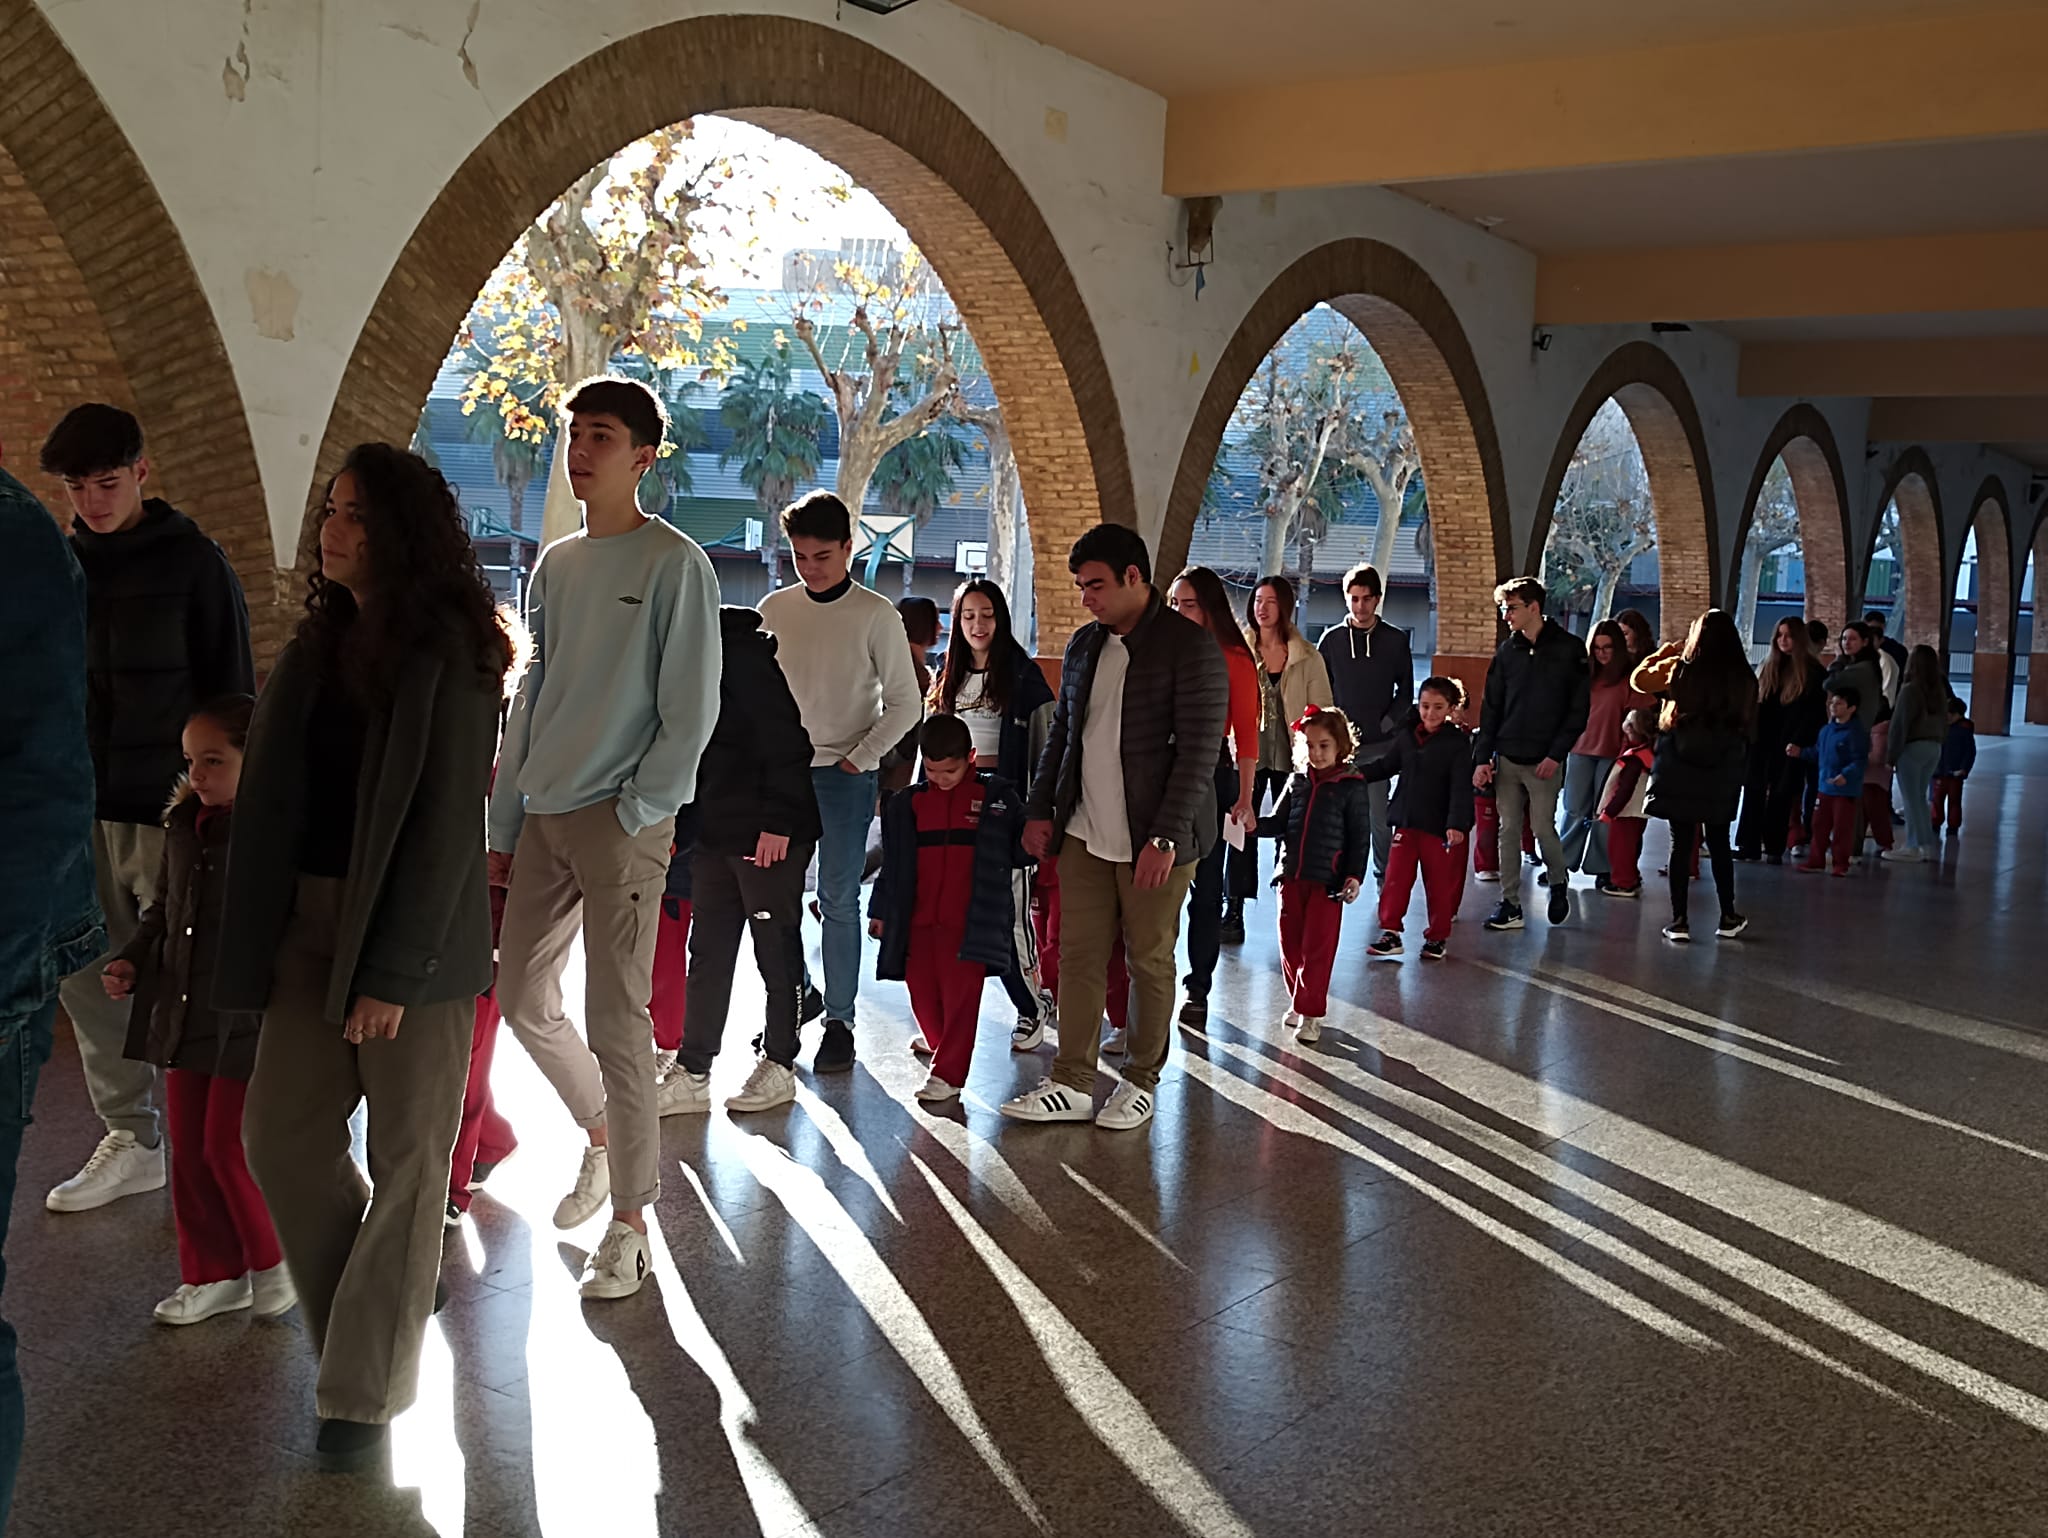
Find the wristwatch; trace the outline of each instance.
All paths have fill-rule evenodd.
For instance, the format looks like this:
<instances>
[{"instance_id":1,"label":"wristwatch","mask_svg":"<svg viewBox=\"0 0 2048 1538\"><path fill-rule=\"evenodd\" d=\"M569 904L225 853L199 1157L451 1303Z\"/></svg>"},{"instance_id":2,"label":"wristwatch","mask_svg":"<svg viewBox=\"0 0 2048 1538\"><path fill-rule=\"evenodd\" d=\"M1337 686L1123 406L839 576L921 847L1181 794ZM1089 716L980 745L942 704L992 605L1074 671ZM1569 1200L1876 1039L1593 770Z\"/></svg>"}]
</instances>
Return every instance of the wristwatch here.
<instances>
[{"instance_id":1,"label":"wristwatch","mask_svg":"<svg viewBox=\"0 0 2048 1538\"><path fill-rule=\"evenodd\" d=\"M1176 853L1176 844L1170 839L1160 836L1154 836L1148 840L1148 845L1153 849L1170 854Z\"/></svg>"}]
</instances>

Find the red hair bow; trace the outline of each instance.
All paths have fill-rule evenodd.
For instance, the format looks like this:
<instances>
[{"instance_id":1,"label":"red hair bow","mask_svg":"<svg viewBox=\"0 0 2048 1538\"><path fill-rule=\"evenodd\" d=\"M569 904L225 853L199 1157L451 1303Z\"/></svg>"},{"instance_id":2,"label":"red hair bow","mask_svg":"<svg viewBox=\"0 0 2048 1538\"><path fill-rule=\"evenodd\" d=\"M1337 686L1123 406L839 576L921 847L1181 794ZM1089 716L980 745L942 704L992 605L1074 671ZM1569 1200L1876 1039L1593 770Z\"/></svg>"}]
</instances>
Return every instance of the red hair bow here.
<instances>
[{"instance_id":1,"label":"red hair bow","mask_svg":"<svg viewBox=\"0 0 2048 1538\"><path fill-rule=\"evenodd\" d=\"M1311 703L1306 705L1300 717L1292 723L1291 730L1296 733L1302 732L1307 725L1315 721L1323 711L1323 707Z\"/></svg>"}]
</instances>

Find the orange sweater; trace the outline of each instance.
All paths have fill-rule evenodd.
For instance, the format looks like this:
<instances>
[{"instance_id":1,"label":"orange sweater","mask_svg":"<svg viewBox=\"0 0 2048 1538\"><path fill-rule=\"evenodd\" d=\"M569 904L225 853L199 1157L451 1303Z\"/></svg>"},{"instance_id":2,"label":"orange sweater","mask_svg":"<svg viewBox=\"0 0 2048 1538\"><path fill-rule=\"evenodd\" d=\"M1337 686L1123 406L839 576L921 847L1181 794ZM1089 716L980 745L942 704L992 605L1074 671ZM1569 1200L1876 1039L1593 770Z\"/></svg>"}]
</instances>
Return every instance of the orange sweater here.
<instances>
[{"instance_id":1,"label":"orange sweater","mask_svg":"<svg viewBox=\"0 0 2048 1538\"><path fill-rule=\"evenodd\" d=\"M1227 668L1229 691L1225 742L1234 742L1236 760L1240 763L1257 761L1260 749L1259 738L1260 695L1257 664L1248 652L1235 648L1227 648L1224 652Z\"/></svg>"}]
</instances>

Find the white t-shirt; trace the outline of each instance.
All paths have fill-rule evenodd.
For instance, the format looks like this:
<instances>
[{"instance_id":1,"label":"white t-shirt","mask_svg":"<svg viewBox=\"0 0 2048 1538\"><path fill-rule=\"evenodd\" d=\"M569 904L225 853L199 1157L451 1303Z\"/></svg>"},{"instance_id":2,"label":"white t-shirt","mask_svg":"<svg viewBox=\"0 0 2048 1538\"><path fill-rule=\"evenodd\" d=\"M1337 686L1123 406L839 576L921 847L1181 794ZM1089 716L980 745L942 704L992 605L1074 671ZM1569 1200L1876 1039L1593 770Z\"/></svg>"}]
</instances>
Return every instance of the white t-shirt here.
<instances>
[{"instance_id":1,"label":"white t-shirt","mask_svg":"<svg viewBox=\"0 0 2048 1538\"><path fill-rule=\"evenodd\" d=\"M969 729L977 762L983 768L994 768L999 754L1004 714L998 708L983 703L987 678L985 670L968 673L959 688L952 710Z\"/></svg>"},{"instance_id":2,"label":"white t-shirt","mask_svg":"<svg viewBox=\"0 0 2048 1538\"><path fill-rule=\"evenodd\" d=\"M1082 755L1080 796L1067 827L1099 859L1118 864L1133 862L1121 753L1121 721L1129 657L1121 636L1108 634L1095 665L1081 741Z\"/></svg>"}]
</instances>

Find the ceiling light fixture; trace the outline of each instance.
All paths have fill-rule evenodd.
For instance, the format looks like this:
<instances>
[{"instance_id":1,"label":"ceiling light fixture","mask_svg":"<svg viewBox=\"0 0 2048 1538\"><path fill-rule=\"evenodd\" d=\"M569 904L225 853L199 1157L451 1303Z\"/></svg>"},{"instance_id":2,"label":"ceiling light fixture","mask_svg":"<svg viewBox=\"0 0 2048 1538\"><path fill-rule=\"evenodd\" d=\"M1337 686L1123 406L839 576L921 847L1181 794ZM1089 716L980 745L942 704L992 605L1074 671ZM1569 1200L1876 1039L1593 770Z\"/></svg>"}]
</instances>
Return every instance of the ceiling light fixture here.
<instances>
[{"instance_id":1,"label":"ceiling light fixture","mask_svg":"<svg viewBox=\"0 0 2048 1538\"><path fill-rule=\"evenodd\" d=\"M842 11L844 4L849 3L864 11L885 16L905 8L915 0L842 0Z\"/></svg>"}]
</instances>

